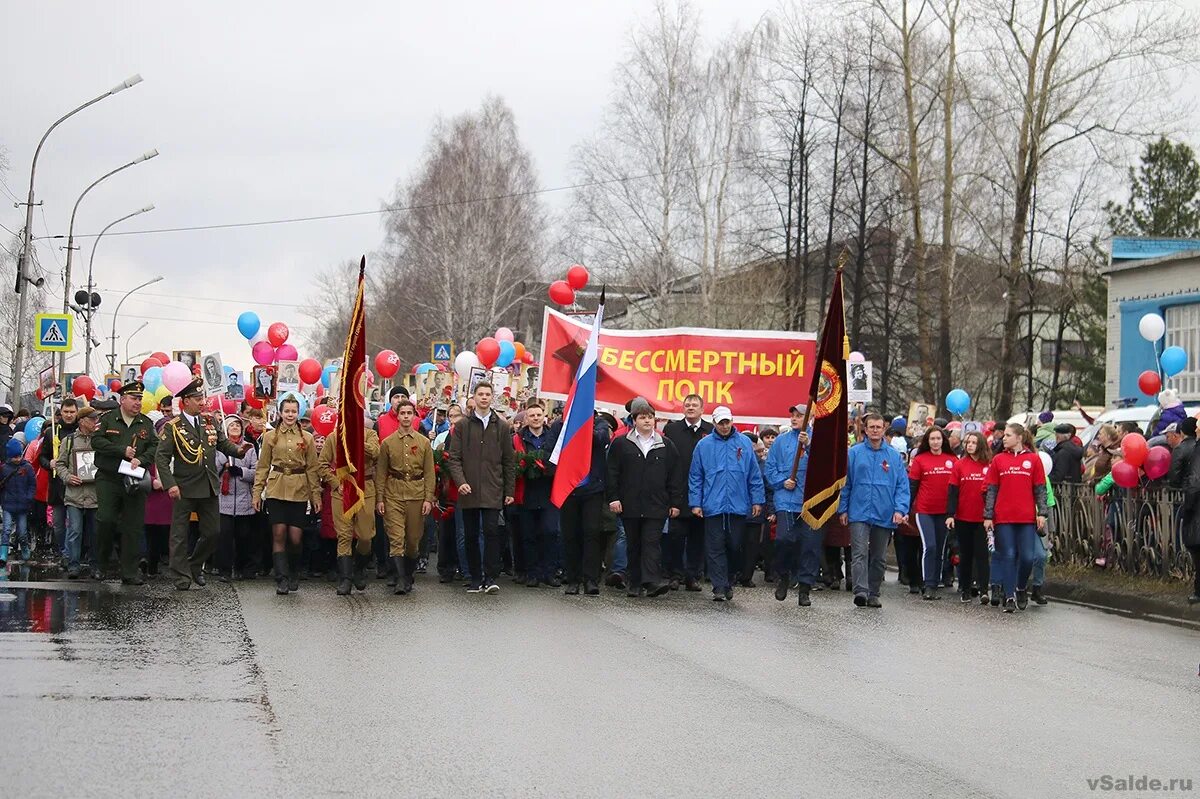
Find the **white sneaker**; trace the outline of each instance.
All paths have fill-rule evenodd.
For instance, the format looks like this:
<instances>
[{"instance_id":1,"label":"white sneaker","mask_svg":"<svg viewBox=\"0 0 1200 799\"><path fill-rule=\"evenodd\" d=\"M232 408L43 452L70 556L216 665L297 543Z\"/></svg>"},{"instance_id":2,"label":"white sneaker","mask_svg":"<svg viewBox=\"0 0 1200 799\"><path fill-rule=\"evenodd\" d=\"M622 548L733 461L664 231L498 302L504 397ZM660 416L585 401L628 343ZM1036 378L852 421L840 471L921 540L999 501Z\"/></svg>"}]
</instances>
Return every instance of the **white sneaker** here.
<instances>
[{"instance_id":1,"label":"white sneaker","mask_svg":"<svg viewBox=\"0 0 1200 799\"><path fill-rule=\"evenodd\" d=\"M495 583L490 583L484 588L484 592L488 594L497 594L500 590L498 585Z\"/></svg>"},{"instance_id":2,"label":"white sneaker","mask_svg":"<svg viewBox=\"0 0 1200 799\"><path fill-rule=\"evenodd\" d=\"M482 587L469 585L466 589L466 593L480 593L484 590Z\"/></svg>"}]
</instances>

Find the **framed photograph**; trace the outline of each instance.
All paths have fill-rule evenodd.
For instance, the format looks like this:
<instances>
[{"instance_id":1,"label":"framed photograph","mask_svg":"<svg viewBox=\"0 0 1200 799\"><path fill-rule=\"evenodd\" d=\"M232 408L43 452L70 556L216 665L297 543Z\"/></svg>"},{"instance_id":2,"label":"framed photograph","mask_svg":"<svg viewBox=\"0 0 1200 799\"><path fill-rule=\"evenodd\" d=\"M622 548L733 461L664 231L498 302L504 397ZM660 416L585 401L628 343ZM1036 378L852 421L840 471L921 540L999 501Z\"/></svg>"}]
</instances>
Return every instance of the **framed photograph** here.
<instances>
[{"instance_id":1,"label":"framed photograph","mask_svg":"<svg viewBox=\"0 0 1200 799\"><path fill-rule=\"evenodd\" d=\"M217 352L203 355L201 373L204 383L206 396L220 395L226 393L225 377L221 355Z\"/></svg>"},{"instance_id":2,"label":"framed photograph","mask_svg":"<svg viewBox=\"0 0 1200 799\"><path fill-rule=\"evenodd\" d=\"M200 362L202 353L198 350L182 350L180 351L173 351L172 360L183 363L188 367L189 371L194 371L194 369Z\"/></svg>"},{"instance_id":3,"label":"framed photograph","mask_svg":"<svg viewBox=\"0 0 1200 799\"><path fill-rule=\"evenodd\" d=\"M74 473L85 483L91 483L95 481L97 473L97 469L95 465L95 451L87 450L89 451L72 451L72 464Z\"/></svg>"},{"instance_id":4,"label":"framed photograph","mask_svg":"<svg viewBox=\"0 0 1200 799\"><path fill-rule=\"evenodd\" d=\"M298 361L279 361L276 366L277 371L276 382L276 390L281 395L289 391L295 392L299 396L301 388L301 380L298 371Z\"/></svg>"},{"instance_id":5,"label":"framed photograph","mask_svg":"<svg viewBox=\"0 0 1200 799\"><path fill-rule=\"evenodd\" d=\"M910 402L906 435L912 441L923 436L927 428L932 424L931 419L935 406L927 401L919 400Z\"/></svg>"},{"instance_id":6,"label":"framed photograph","mask_svg":"<svg viewBox=\"0 0 1200 799\"><path fill-rule=\"evenodd\" d=\"M37 398L43 400L52 397L57 387L55 364L51 364L39 372L39 376L38 389L36 393Z\"/></svg>"},{"instance_id":7,"label":"framed photograph","mask_svg":"<svg viewBox=\"0 0 1200 799\"><path fill-rule=\"evenodd\" d=\"M140 364L122 364L118 378L123 385L129 383L142 377Z\"/></svg>"},{"instance_id":8,"label":"framed photograph","mask_svg":"<svg viewBox=\"0 0 1200 799\"><path fill-rule=\"evenodd\" d=\"M872 362L868 361L852 362L847 364L848 380L848 402L853 403L861 403L866 404L873 401L873 375Z\"/></svg>"},{"instance_id":9,"label":"framed photograph","mask_svg":"<svg viewBox=\"0 0 1200 799\"><path fill-rule=\"evenodd\" d=\"M480 367L474 367L470 370L468 385L467 397L473 396L476 387L479 382L486 380L488 374L487 370Z\"/></svg>"},{"instance_id":10,"label":"framed photograph","mask_svg":"<svg viewBox=\"0 0 1200 799\"><path fill-rule=\"evenodd\" d=\"M225 397L229 399L240 401L245 400L245 376L243 372L239 371L233 371L227 376L226 380Z\"/></svg>"},{"instance_id":11,"label":"framed photograph","mask_svg":"<svg viewBox=\"0 0 1200 799\"><path fill-rule=\"evenodd\" d=\"M253 369L253 396L258 399L269 400L276 397L275 370L273 366L255 366Z\"/></svg>"}]
</instances>

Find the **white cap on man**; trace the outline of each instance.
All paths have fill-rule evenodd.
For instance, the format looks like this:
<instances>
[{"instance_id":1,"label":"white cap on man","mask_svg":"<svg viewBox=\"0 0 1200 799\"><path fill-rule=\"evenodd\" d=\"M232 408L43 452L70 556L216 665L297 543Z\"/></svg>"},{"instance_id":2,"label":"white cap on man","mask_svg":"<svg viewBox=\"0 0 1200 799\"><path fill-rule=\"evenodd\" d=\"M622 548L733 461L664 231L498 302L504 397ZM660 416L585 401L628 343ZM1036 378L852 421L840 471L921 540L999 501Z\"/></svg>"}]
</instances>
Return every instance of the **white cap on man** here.
<instances>
[{"instance_id":1,"label":"white cap on man","mask_svg":"<svg viewBox=\"0 0 1200 799\"><path fill-rule=\"evenodd\" d=\"M713 411L712 418L713 422L716 423L727 420L732 421L733 417L731 410L726 406L719 406Z\"/></svg>"},{"instance_id":2,"label":"white cap on man","mask_svg":"<svg viewBox=\"0 0 1200 799\"><path fill-rule=\"evenodd\" d=\"M798 402L789 408L789 414L795 413L803 415L806 411L807 407L806 403L802 402Z\"/></svg>"}]
</instances>

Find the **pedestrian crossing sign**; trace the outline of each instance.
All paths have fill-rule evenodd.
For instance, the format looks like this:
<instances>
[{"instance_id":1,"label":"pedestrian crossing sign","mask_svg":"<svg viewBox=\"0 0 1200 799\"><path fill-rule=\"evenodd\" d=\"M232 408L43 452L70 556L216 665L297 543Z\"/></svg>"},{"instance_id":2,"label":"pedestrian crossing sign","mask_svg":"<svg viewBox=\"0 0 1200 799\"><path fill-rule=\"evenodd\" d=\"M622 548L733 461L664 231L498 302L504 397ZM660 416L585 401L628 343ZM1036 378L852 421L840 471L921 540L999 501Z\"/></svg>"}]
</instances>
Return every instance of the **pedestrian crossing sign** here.
<instances>
[{"instance_id":1,"label":"pedestrian crossing sign","mask_svg":"<svg viewBox=\"0 0 1200 799\"><path fill-rule=\"evenodd\" d=\"M454 360L454 347L453 342L447 341L433 341L431 344L431 362L437 363L442 362L449 362Z\"/></svg>"},{"instance_id":2,"label":"pedestrian crossing sign","mask_svg":"<svg viewBox=\"0 0 1200 799\"><path fill-rule=\"evenodd\" d=\"M37 314L35 318L35 328L37 332L37 338L34 345L35 351L68 352L72 349L73 333L72 317L65 314Z\"/></svg>"}]
</instances>

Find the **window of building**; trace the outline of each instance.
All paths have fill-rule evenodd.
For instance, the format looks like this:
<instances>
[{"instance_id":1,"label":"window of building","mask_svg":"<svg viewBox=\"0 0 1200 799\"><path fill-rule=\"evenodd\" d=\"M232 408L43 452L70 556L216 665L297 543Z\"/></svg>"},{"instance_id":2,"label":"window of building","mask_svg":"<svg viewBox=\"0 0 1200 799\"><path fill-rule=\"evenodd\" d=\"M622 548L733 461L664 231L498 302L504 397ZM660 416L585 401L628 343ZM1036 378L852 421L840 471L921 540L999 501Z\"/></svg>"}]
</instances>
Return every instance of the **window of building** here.
<instances>
[{"instance_id":1,"label":"window of building","mask_svg":"<svg viewBox=\"0 0 1200 799\"><path fill-rule=\"evenodd\" d=\"M982 337L977 339L976 354L976 365L981 368L998 368L1001 360L1002 340L998 337ZM1029 362L1030 350L1028 336L1017 339L1017 365L1019 373L1023 372Z\"/></svg>"},{"instance_id":2,"label":"window of building","mask_svg":"<svg viewBox=\"0 0 1200 799\"><path fill-rule=\"evenodd\" d=\"M1169 379L1166 385L1176 390L1182 399L1193 400L1200 399L1200 303L1167 307L1165 315L1166 326L1165 347L1174 346L1182 347L1188 354L1188 364L1184 371Z\"/></svg>"},{"instance_id":3,"label":"window of building","mask_svg":"<svg viewBox=\"0 0 1200 799\"><path fill-rule=\"evenodd\" d=\"M1063 350L1063 357L1060 368L1065 371L1070 369L1070 362L1073 358L1077 361L1089 358L1088 348L1084 342L1076 340L1064 340L1062 344ZM1056 351L1056 342L1052 339L1040 341L1040 354L1041 368L1048 371L1053 370Z\"/></svg>"}]
</instances>

